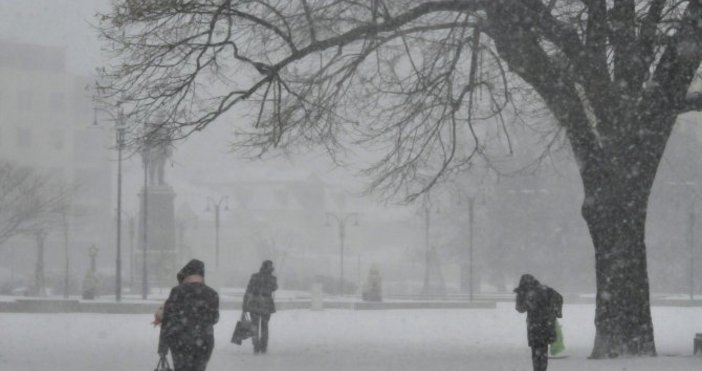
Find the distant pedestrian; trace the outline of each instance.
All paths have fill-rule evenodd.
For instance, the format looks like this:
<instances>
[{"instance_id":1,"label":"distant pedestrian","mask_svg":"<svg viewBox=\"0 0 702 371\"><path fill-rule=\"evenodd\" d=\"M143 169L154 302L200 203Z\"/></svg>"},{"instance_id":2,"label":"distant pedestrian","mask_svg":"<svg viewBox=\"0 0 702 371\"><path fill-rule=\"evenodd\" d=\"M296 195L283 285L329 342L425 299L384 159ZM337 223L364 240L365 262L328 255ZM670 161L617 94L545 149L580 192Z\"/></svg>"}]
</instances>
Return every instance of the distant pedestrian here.
<instances>
[{"instance_id":1,"label":"distant pedestrian","mask_svg":"<svg viewBox=\"0 0 702 371\"><path fill-rule=\"evenodd\" d=\"M214 336L213 325L217 323L219 318L219 300L217 292L204 283L204 263L194 258L184 266L178 274L179 285L173 288L164 306L162 322L162 330L164 334L164 338L172 355L174 366L174 371L205 371L214 346Z\"/></svg>"},{"instance_id":2,"label":"distant pedestrian","mask_svg":"<svg viewBox=\"0 0 702 371\"><path fill-rule=\"evenodd\" d=\"M514 291L517 295L516 300L516 310L520 313L527 312L527 325L528 343L532 350L533 371L546 371L548 363L548 346L556 340L556 318L562 318L562 308L563 300L561 295L555 290L547 286L542 284L530 274L525 274L521 277L519 285Z\"/></svg>"},{"instance_id":3,"label":"distant pedestrian","mask_svg":"<svg viewBox=\"0 0 702 371\"><path fill-rule=\"evenodd\" d=\"M262 265L258 273L252 274L247 286L243 301L243 311L249 312L253 323L258 330L255 334L253 338L254 353L266 353L267 349L269 334L269 330L268 326L272 313L276 312L273 294L278 288L277 279L273 274L274 270L273 263L269 260L265 260Z\"/></svg>"}]
</instances>

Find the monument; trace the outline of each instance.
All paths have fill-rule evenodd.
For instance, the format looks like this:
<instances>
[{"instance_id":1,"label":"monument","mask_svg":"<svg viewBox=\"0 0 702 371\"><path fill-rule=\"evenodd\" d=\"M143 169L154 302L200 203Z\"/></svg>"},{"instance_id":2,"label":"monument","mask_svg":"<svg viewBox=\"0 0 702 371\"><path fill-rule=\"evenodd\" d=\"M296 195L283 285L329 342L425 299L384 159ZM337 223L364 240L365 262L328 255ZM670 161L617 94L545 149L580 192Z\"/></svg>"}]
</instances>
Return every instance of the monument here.
<instances>
[{"instance_id":1,"label":"monument","mask_svg":"<svg viewBox=\"0 0 702 371\"><path fill-rule=\"evenodd\" d=\"M156 130L147 135L146 142L141 152L144 169L144 185L139 194L140 203L139 207L138 250L135 257L134 265L135 279L134 284L136 291L147 292L152 288L170 288L176 284L177 254L175 236L175 214L174 205L175 193L172 188L165 180L165 166L172 153L172 147L168 135L160 130ZM148 279L143 281L144 273Z\"/></svg>"}]
</instances>

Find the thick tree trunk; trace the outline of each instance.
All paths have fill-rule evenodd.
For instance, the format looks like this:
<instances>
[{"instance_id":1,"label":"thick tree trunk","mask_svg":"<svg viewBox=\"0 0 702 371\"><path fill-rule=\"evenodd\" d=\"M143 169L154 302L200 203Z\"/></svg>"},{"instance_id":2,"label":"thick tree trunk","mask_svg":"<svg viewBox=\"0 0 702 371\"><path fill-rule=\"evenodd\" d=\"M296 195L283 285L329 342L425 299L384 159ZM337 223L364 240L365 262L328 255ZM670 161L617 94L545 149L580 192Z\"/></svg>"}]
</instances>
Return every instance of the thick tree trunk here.
<instances>
[{"instance_id":1,"label":"thick tree trunk","mask_svg":"<svg viewBox=\"0 0 702 371\"><path fill-rule=\"evenodd\" d=\"M647 269L646 248L644 240L647 203L652 183L633 180L630 173L615 175L616 179L610 179L604 184L600 183L596 185L586 182L586 195L582 210L592 238L595 250L597 291L595 320L596 336L591 358L604 358L625 355L656 355L650 307L649 286Z\"/></svg>"}]
</instances>

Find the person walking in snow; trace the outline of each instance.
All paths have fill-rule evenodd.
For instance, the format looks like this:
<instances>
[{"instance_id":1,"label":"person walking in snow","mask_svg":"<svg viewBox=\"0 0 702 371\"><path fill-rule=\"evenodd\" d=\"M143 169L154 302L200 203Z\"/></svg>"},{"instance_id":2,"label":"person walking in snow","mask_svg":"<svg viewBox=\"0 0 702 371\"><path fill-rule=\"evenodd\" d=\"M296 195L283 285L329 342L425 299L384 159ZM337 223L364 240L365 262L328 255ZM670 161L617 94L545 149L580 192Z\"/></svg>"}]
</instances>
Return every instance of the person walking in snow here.
<instances>
[{"instance_id":1,"label":"person walking in snow","mask_svg":"<svg viewBox=\"0 0 702 371\"><path fill-rule=\"evenodd\" d=\"M542 284L530 274L522 275L518 286L514 291L516 294L516 310L520 313L527 312L527 325L528 343L532 350L533 371L546 371L548 363L548 346L556 340L556 318L562 318L562 308L563 300L561 295L555 290L547 286Z\"/></svg>"},{"instance_id":2,"label":"person walking in snow","mask_svg":"<svg viewBox=\"0 0 702 371\"><path fill-rule=\"evenodd\" d=\"M157 351L160 356L165 357L168 352L168 345L165 338L165 332L163 327L161 327L159 334L158 351ZM154 314L154 321L151 323L155 326L161 326L161 325L163 319L165 302L157 308ZM183 272L181 271L176 274L178 285L182 284L184 279Z\"/></svg>"},{"instance_id":3,"label":"person walking in snow","mask_svg":"<svg viewBox=\"0 0 702 371\"><path fill-rule=\"evenodd\" d=\"M168 298L164 305L163 316L161 322L162 329L165 341L171 352L174 365L174 371L205 371L214 347L214 334L213 327L219 320L219 298L217 292L204 283L204 263L194 258L184 266L178 274L179 285L172 289Z\"/></svg>"},{"instance_id":4,"label":"person walking in snow","mask_svg":"<svg viewBox=\"0 0 702 371\"><path fill-rule=\"evenodd\" d=\"M258 330L253 337L254 354L266 353L267 349L269 334L268 324L271 318L271 314L276 312L273 294L278 288L277 279L273 274L274 270L273 263L269 260L265 260L262 264L258 273L252 274L247 286L243 301L243 310L250 313L252 321Z\"/></svg>"}]
</instances>

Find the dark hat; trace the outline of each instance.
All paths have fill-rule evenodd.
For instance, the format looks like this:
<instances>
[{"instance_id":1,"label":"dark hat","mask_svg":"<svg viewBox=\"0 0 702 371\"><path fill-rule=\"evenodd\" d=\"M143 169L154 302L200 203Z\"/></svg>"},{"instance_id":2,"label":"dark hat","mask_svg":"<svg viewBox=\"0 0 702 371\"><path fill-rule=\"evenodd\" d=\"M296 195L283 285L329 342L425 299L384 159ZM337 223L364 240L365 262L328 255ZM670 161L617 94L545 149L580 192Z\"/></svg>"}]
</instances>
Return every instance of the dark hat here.
<instances>
[{"instance_id":1,"label":"dark hat","mask_svg":"<svg viewBox=\"0 0 702 371\"><path fill-rule=\"evenodd\" d=\"M520 279L519 286L513 290L516 292L520 290L529 289L537 286L540 284L539 282L535 277L530 274L523 274Z\"/></svg>"},{"instance_id":2,"label":"dark hat","mask_svg":"<svg viewBox=\"0 0 702 371\"><path fill-rule=\"evenodd\" d=\"M180 284L187 276L194 275L199 275L204 277L204 263L197 259L192 259L178 272L177 277Z\"/></svg>"},{"instance_id":3,"label":"dark hat","mask_svg":"<svg viewBox=\"0 0 702 371\"><path fill-rule=\"evenodd\" d=\"M266 271L273 271L273 262L270 260L264 260L261 266L260 270L261 272Z\"/></svg>"}]
</instances>

